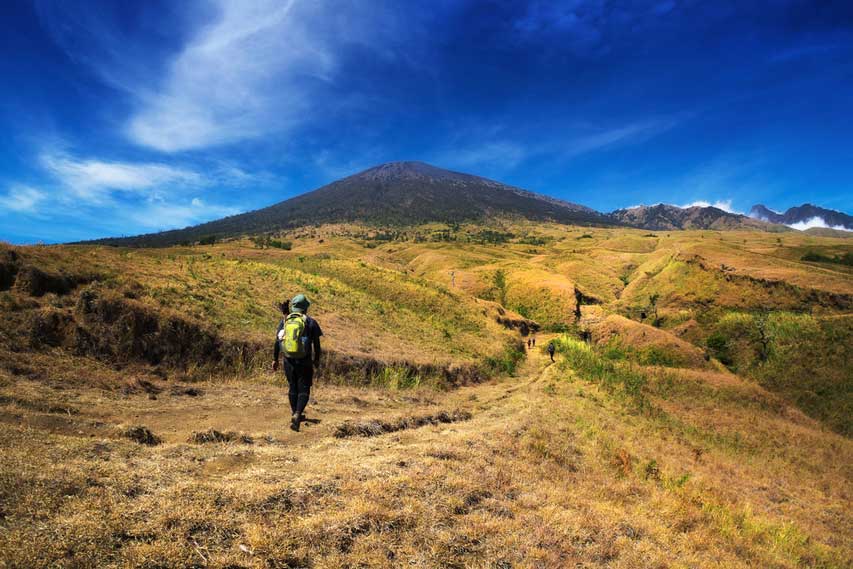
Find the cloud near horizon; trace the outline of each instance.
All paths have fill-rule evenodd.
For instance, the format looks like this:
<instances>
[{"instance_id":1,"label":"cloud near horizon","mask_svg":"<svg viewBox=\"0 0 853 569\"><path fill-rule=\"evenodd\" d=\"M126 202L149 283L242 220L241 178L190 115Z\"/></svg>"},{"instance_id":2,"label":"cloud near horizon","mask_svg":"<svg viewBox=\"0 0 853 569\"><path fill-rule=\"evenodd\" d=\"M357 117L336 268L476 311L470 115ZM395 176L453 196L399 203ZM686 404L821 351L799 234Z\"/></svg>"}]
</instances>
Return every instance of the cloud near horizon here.
<instances>
[{"instance_id":1,"label":"cloud near horizon","mask_svg":"<svg viewBox=\"0 0 853 569\"><path fill-rule=\"evenodd\" d=\"M718 200L711 202L704 200L698 200L688 204L677 206L683 209L693 207L713 207L729 213L740 214L742 215L742 212L738 211L733 208L733 199L726 199L724 200Z\"/></svg>"},{"instance_id":2,"label":"cloud near horizon","mask_svg":"<svg viewBox=\"0 0 853 569\"><path fill-rule=\"evenodd\" d=\"M240 208L210 203L198 196L202 190L212 184L230 181L237 185L255 180L240 169L224 166L212 177L192 170L155 162L110 162L93 159L82 159L69 154L42 153L40 163L50 181L39 188L18 184L10 187L5 194L0 194L0 214L12 212L35 219L50 217L60 219L70 215L91 219L100 219L108 228L130 227L135 232L142 230L157 231L185 226L238 213Z\"/></svg>"},{"instance_id":3,"label":"cloud near horizon","mask_svg":"<svg viewBox=\"0 0 853 569\"><path fill-rule=\"evenodd\" d=\"M684 209L695 207L713 207L729 213L743 215L742 213L734 209L732 204L734 200L728 199L711 202L706 200L697 200L690 203L680 205L671 203L659 202L652 204L641 204L629 206L623 209L634 209L642 207L650 207L658 205L667 205Z\"/></svg>"},{"instance_id":4,"label":"cloud near horizon","mask_svg":"<svg viewBox=\"0 0 853 569\"><path fill-rule=\"evenodd\" d=\"M849 229L841 225L834 226L827 224L823 218L819 216L815 216L805 221L788 225L788 227L802 231L813 228L824 228L845 231L853 231L853 229Z\"/></svg>"}]
</instances>

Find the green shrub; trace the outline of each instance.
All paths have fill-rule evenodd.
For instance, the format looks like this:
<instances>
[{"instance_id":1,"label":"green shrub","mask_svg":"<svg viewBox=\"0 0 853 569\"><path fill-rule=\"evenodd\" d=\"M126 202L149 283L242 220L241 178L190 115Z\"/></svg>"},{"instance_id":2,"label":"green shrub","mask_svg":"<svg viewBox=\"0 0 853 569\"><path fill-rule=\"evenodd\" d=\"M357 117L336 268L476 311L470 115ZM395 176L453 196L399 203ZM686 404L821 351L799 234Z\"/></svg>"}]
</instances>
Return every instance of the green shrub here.
<instances>
[{"instance_id":1,"label":"green shrub","mask_svg":"<svg viewBox=\"0 0 853 569\"><path fill-rule=\"evenodd\" d=\"M718 331L711 334L706 340L706 344L711 354L722 363L727 366L731 366L733 362L727 338L720 332Z\"/></svg>"},{"instance_id":2,"label":"green shrub","mask_svg":"<svg viewBox=\"0 0 853 569\"><path fill-rule=\"evenodd\" d=\"M853 319L848 317L819 319L810 315L787 312L754 313L730 312L720 318L706 342L710 352L731 369L754 378L764 387L780 394L811 416L823 421L835 430L848 435L853 433L853 377L850 372L850 348L853 343Z\"/></svg>"},{"instance_id":3,"label":"green shrub","mask_svg":"<svg viewBox=\"0 0 853 569\"><path fill-rule=\"evenodd\" d=\"M838 255L831 257L816 252L810 251L801 257L801 261L813 262L842 264L848 266L853 266L853 253L847 252L843 255Z\"/></svg>"},{"instance_id":4,"label":"green shrub","mask_svg":"<svg viewBox=\"0 0 853 569\"><path fill-rule=\"evenodd\" d=\"M421 384L421 376L412 369L405 366L392 366L383 367L378 374L374 376L372 382L374 385L396 390L401 389L409 389L417 387Z\"/></svg>"},{"instance_id":5,"label":"green shrub","mask_svg":"<svg viewBox=\"0 0 853 569\"><path fill-rule=\"evenodd\" d=\"M540 237L532 236L526 236L518 240L518 244L522 244L536 246L543 246L547 244L546 240Z\"/></svg>"},{"instance_id":6,"label":"green shrub","mask_svg":"<svg viewBox=\"0 0 853 569\"><path fill-rule=\"evenodd\" d=\"M484 361L488 372L504 373L508 375L513 375L516 371L519 361L524 358L525 353L522 346L512 345L506 347L500 355L487 357Z\"/></svg>"},{"instance_id":7,"label":"green shrub","mask_svg":"<svg viewBox=\"0 0 853 569\"><path fill-rule=\"evenodd\" d=\"M643 365L651 365L671 367L676 367L683 364L683 361L675 354L668 350L659 346L649 346L637 351L637 356L638 362Z\"/></svg>"},{"instance_id":8,"label":"green shrub","mask_svg":"<svg viewBox=\"0 0 853 569\"><path fill-rule=\"evenodd\" d=\"M561 335L554 340L556 352L561 354L563 358L559 365L573 370L584 380L596 382L607 390L624 396L639 409L646 409L648 405L644 391L648 381L644 372L628 362L619 362L606 359L596 353L590 345L585 342L567 335Z\"/></svg>"},{"instance_id":9,"label":"green shrub","mask_svg":"<svg viewBox=\"0 0 853 569\"><path fill-rule=\"evenodd\" d=\"M611 339L603 349L602 353L602 357L609 360L623 360L627 359L628 355L627 351L625 349L617 339Z\"/></svg>"},{"instance_id":10,"label":"green shrub","mask_svg":"<svg viewBox=\"0 0 853 569\"><path fill-rule=\"evenodd\" d=\"M502 268L495 271L492 279L493 287L496 294L496 299L502 306L506 306L506 298L507 290L506 273Z\"/></svg>"},{"instance_id":11,"label":"green shrub","mask_svg":"<svg viewBox=\"0 0 853 569\"><path fill-rule=\"evenodd\" d=\"M256 248L264 249L265 248L276 248L286 250L292 250L292 242L290 241L277 240L267 235L263 235L259 236L255 236L248 238L254 244Z\"/></svg>"}]
</instances>

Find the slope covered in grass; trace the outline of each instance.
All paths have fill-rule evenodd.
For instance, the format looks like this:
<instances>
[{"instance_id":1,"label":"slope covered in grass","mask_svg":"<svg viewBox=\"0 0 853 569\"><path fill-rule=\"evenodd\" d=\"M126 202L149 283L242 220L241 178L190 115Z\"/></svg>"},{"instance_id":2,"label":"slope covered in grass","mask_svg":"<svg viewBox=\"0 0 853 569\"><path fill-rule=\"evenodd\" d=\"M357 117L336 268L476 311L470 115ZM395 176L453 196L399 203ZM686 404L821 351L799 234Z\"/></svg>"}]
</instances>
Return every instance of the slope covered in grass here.
<instances>
[{"instance_id":1,"label":"slope covered in grass","mask_svg":"<svg viewBox=\"0 0 853 569\"><path fill-rule=\"evenodd\" d=\"M834 259L850 252L844 240L789 233L669 232L577 227L504 219L486 225L434 223L393 229L341 224L306 227L203 246L139 249L74 246L4 248L0 252L0 394L0 566L421 567L848 567L853 560L850 326L851 283L846 265L802 260L805 250ZM268 371L278 302L300 291L310 296L329 351L320 368L302 432L292 433L283 376ZM529 331L536 331L537 348L518 350ZM554 365L543 350L552 338L558 349Z\"/></svg>"}]
</instances>

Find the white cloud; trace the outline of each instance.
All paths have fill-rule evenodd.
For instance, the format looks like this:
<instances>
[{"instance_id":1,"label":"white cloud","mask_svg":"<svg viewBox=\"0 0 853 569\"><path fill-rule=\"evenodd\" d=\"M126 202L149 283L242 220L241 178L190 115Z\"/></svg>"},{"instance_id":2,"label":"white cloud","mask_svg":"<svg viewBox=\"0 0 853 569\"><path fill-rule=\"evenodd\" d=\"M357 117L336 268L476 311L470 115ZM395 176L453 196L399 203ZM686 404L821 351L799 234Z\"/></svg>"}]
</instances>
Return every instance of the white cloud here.
<instances>
[{"instance_id":1,"label":"white cloud","mask_svg":"<svg viewBox=\"0 0 853 569\"><path fill-rule=\"evenodd\" d=\"M0 209L22 213L35 213L39 204L47 197L45 193L37 189L28 186L16 185L10 188L4 195L0 195Z\"/></svg>"},{"instance_id":2,"label":"white cloud","mask_svg":"<svg viewBox=\"0 0 853 569\"><path fill-rule=\"evenodd\" d=\"M844 231L852 231L841 225L835 226L828 225L822 217L816 216L801 222L788 225L790 227L802 231L813 228L826 228Z\"/></svg>"},{"instance_id":3,"label":"white cloud","mask_svg":"<svg viewBox=\"0 0 853 569\"><path fill-rule=\"evenodd\" d=\"M713 207L729 213L741 213L733 209L731 198L724 200L719 200L712 202L714 203L704 200L698 200L688 204L677 206L683 209L694 207Z\"/></svg>"},{"instance_id":4,"label":"white cloud","mask_svg":"<svg viewBox=\"0 0 853 569\"><path fill-rule=\"evenodd\" d=\"M336 97L322 97L323 89L331 86L338 70L341 50L357 45L375 49L381 57L389 57L388 45L382 45L393 27L388 21L389 17L359 3L345 4L315 1L305 2L270 0L247 2L217 0L218 20L202 29L170 64L160 87L152 91L138 85L128 88L139 100L140 105L127 124L127 133L134 142L165 152L173 152L232 142L287 129L321 112L328 115L345 103L346 94L338 93Z\"/></svg>"},{"instance_id":5,"label":"white cloud","mask_svg":"<svg viewBox=\"0 0 853 569\"><path fill-rule=\"evenodd\" d=\"M152 197L168 186L201 186L205 181L204 177L193 171L159 163L108 162L97 160L83 160L68 156L46 154L41 157L42 164L63 186L71 191L76 198L93 203L102 203L107 201L117 192L130 192L147 194Z\"/></svg>"},{"instance_id":6,"label":"white cloud","mask_svg":"<svg viewBox=\"0 0 853 569\"><path fill-rule=\"evenodd\" d=\"M40 156L40 162L47 174L55 180L41 189L20 185L11 187L6 194L0 194L0 210L37 214L42 218L59 222L71 215L76 221L84 220L91 229L99 228L106 234L113 233L119 228L122 233L136 233L179 228L238 213L237 208L207 203L201 196L189 197L198 190L233 182L238 187L244 187L255 179L253 175L237 168L221 164L213 165L211 176L204 176L195 171L162 163L146 162L111 162L94 159L81 159L69 154L45 153ZM47 201L57 206L40 212L40 206Z\"/></svg>"}]
</instances>

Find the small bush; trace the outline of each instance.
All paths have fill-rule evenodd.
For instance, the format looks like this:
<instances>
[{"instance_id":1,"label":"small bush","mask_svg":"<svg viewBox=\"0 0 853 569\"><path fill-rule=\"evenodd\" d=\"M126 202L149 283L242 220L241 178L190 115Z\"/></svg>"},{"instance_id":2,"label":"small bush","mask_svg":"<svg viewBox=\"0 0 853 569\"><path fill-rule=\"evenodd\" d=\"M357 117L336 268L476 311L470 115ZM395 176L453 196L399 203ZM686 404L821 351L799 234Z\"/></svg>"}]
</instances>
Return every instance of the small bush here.
<instances>
[{"instance_id":1,"label":"small bush","mask_svg":"<svg viewBox=\"0 0 853 569\"><path fill-rule=\"evenodd\" d=\"M681 359L671 352L659 346L649 346L638 351L637 355L638 362L642 365L653 365L671 367L676 367L682 363Z\"/></svg>"},{"instance_id":2,"label":"small bush","mask_svg":"<svg viewBox=\"0 0 853 569\"><path fill-rule=\"evenodd\" d=\"M200 444L228 442L238 441L245 444L253 444L253 440L250 436L231 431L221 432L212 428L205 431L192 433L188 441L189 442Z\"/></svg>"},{"instance_id":3,"label":"small bush","mask_svg":"<svg viewBox=\"0 0 853 569\"><path fill-rule=\"evenodd\" d=\"M626 362L617 362L605 359L594 351L591 346L580 340L564 334L553 341L557 352L563 355L561 366L570 368L585 380L596 382L609 391L619 393L626 397L641 410L647 406L644 390L648 382L646 375L634 366Z\"/></svg>"},{"instance_id":4,"label":"small bush","mask_svg":"<svg viewBox=\"0 0 853 569\"><path fill-rule=\"evenodd\" d=\"M254 243L255 247L260 249L271 248L276 248L284 250L292 250L292 242L274 239L270 236L256 236L254 237L250 237L250 241Z\"/></svg>"},{"instance_id":5,"label":"small bush","mask_svg":"<svg viewBox=\"0 0 853 569\"><path fill-rule=\"evenodd\" d=\"M517 368L518 363L524 356L524 350L518 346L508 346L500 356L488 357L485 360L488 371L513 375Z\"/></svg>"},{"instance_id":6,"label":"small bush","mask_svg":"<svg viewBox=\"0 0 853 569\"><path fill-rule=\"evenodd\" d=\"M727 338L721 332L714 332L706 339L706 345L713 356L726 366L731 366L733 362Z\"/></svg>"},{"instance_id":7,"label":"small bush","mask_svg":"<svg viewBox=\"0 0 853 569\"><path fill-rule=\"evenodd\" d=\"M142 426L132 426L124 431L123 436L132 440L140 444L143 444L149 446L155 446L160 444L162 440L146 427Z\"/></svg>"},{"instance_id":8,"label":"small bush","mask_svg":"<svg viewBox=\"0 0 853 569\"><path fill-rule=\"evenodd\" d=\"M848 266L853 266L853 253L848 252L843 255L838 255L831 257L816 252L810 251L801 257L802 261L810 262L827 263L842 264Z\"/></svg>"},{"instance_id":9,"label":"small bush","mask_svg":"<svg viewBox=\"0 0 853 569\"><path fill-rule=\"evenodd\" d=\"M392 366L383 367L376 376L374 376L372 383L375 385L384 387L395 390L415 388L421 384L421 377L414 369L404 366Z\"/></svg>"},{"instance_id":10,"label":"small bush","mask_svg":"<svg viewBox=\"0 0 853 569\"><path fill-rule=\"evenodd\" d=\"M623 360L627 359L628 354L621 344L621 343L616 340L611 340L604 348L602 352L602 357L609 360Z\"/></svg>"}]
</instances>

